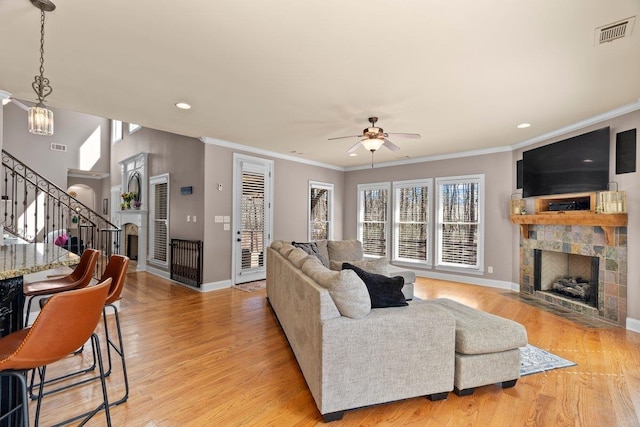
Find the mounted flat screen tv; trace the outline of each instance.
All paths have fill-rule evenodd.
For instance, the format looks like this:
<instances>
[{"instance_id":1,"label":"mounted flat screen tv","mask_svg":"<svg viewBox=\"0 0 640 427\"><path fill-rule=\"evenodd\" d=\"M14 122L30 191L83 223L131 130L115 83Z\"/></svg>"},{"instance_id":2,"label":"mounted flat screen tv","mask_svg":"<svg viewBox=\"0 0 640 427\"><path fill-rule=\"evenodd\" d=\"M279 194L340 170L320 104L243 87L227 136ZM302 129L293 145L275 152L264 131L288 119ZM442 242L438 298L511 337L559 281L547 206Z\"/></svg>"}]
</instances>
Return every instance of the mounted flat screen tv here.
<instances>
[{"instance_id":1,"label":"mounted flat screen tv","mask_svg":"<svg viewBox=\"0 0 640 427\"><path fill-rule=\"evenodd\" d=\"M609 180L610 128L606 127L601 129L544 146L523 152L523 197L598 191L606 190Z\"/></svg>"}]
</instances>

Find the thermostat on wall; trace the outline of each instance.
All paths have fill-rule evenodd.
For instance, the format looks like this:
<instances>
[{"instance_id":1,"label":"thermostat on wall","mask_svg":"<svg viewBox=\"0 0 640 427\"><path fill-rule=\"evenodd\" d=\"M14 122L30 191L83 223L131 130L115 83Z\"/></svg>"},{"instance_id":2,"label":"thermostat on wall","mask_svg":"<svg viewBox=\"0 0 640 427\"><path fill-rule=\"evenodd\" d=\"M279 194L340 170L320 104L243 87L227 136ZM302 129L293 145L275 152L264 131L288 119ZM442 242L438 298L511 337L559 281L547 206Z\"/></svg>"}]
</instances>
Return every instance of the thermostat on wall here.
<instances>
[{"instance_id":1,"label":"thermostat on wall","mask_svg":"<svg viewBox=\"0 0 640 427\"><path fill-rule=\"evenodd\" d=\"M185 187L181 187L180 192L181 190L181 195L188 195L192 194L193 191L192 186L187 186Z\"/></svg>"}]
</instances>

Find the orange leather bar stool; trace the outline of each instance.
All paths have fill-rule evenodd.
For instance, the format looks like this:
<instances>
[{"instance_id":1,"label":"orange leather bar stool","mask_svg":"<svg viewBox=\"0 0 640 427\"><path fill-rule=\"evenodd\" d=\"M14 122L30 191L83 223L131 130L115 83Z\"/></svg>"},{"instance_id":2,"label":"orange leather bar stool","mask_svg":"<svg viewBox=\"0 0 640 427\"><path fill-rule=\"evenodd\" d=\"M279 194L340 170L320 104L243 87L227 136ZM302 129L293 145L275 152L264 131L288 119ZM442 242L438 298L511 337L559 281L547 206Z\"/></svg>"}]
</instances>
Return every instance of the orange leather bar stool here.
<instances>
[{"instance_id":1,"label":"orange leather bar stool","mask_svg":"<svg viewBox=\"0 0 640 427\"><path fill-rule=\"evenodd\" d=\"M19 410L22 425L28 427L29 423L25 376L28 370L37 369L41 377L44 381L47 365L66 357L90 338L97 351L98 363L100 371L103 399L102 403L93 410L63 422L70 422L82 418L89 419L104 408L107 424L111 426L108 398L99 341L94 331L100 319L100 315L103 310L104 302L111 284L111 278L97 285L53 295L45 305L32 326L12 333L0 339L0 376L11 376L21 378L22 400ZM43 381L41 381L40 391L36 405L35 426L38 426L41 407Z\"/></svg>"},{"instance_id":2,"label":"orange leather bar stool","mask_svg":"<svg viewBox=\"0 0 640 427\"><path fill-rule=\"evenodd\" d=\"M124 395L119 399L110 404L113 406L127 401L129 392L129 386L126 368L124 349L118 309L115 303L121 299L121 295L130 259L122 255L112 255L101 279L112 278L110 290L107 296L103 312L104 326L107 345L108 368L105 375L110 375L112 366L111 355L111 347L120 356L123 374L125 389ZM116 326L118 341L118 345L110 338L106 311L109 306L113 310Z\"/></svg>"},{"instance_id":3,"label":"orange leather bar stool","mask_svg":"<svg viewBox=\"0 0 640 427\"><path fill-rule=\"evenodd\" d=\"M79 263L71 274L58 278L24 284L23 293L28 300L25 318L25 326L28 322L32 300L37 296L50 295L74 289L78 289L88 286L90 282L94 272L98 257L99 251L92 249L86 249L81 256Z\"/></svg>"},{"instance_id":4,"label":"orange leather bar stool","mask_svg":"<svg viewBox=\"0 0 640 427\"><path fill-rule=\"evenodd\" d=\"M103 313L103 317L107 348L108 367L105 372L105 376L110 376L112 368L112 363L111 348L120 356L123 374L125 389L124 395L119 399L110 403L110 406L114 406L124 402L128 399L129 389L122 336L118 312L115 302L121 299L121 294L124 284L129 263L129 258L125 256L116 254L111 256L104 272L99 282L111 279L111 285L104 304ZM107 307L113 308L117 332L118 341L117 344L110 338L106 311ZM95 348L93 352L94 360L92 366L46 381L44 384L57 381L81 374L87 373L95 369L96 363ZM75 383L65 385L56 389L46 391L44 395L50 394L70 388L99 378L94 376L89 378L85 378ZM36 397L32 390L36 387L39 387L39 383L34 385L34 377L33 375L29 389L32 398Z\"/></svg>"}]
</instances>

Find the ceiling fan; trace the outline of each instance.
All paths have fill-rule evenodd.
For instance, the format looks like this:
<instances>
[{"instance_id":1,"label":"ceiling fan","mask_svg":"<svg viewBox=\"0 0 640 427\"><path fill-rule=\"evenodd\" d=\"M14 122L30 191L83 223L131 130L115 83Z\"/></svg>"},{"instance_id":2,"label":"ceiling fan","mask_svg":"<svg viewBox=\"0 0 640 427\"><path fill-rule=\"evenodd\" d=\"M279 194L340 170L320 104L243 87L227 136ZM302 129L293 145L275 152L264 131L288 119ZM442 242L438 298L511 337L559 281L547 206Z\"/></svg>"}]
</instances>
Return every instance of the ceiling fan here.
<instances>
[{"instance_id":1,"label":"ceiling fan","mask_svg":"<svg viewBox=\"0 0 640 427\"><path fill-rule=\"evenodd\" d=\"M372 125L364 129L360 135L355 135L329 138L329 140L333 140L351 138L363 138L346 151L349 154L353 153L362 145L366 149L372 153L372 168L373 166L373 153L378 150L382 146L384 146L392 151L399 151L401 147L399 147L388 139L386 138L390 135L395 135L407 138L417 139L421 138L421 134L411 133L385 133L383 129L374 125L378 122L378 117L369 117L368 120Z\"/></svg>"}]
</instances>

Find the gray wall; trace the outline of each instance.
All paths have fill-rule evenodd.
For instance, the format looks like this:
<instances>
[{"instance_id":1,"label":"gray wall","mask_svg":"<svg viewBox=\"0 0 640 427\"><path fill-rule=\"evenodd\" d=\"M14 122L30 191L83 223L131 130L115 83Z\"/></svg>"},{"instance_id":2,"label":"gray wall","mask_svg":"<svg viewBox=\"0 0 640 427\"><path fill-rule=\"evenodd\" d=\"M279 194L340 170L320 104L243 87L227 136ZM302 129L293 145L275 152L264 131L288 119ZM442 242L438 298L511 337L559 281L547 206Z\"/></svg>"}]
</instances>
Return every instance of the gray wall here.
<instances>
[{"instance_id":1,"label":"gray wall","mask_svg":"<svg viewBox=\"0 0 640 427\"><path fill-rule=\"evenodd\" d=\"M222 223L214 223L214 215L233 215L233 152L245 154L254 157L260 157L274 161L274 174L273 239L307 241L307 212L308 180L334 183L334 238L338 239L342 238L343 216L342 204L344 192L344 176L343 172L311 165L244 152L210 144L205 144L205 162L207 166L205 170L205 215L204 250L205 256L204 283L213 283L231 279L232 247L231 231L224 231ZM218 192L218 184L223 184L223 190Z\"/></svg>"},{"instance_id":2,"label":"gray wall","mask_svg":"<svg viewBox=\"0 0 640 427\"><path fill-rule=\"evenodd\" d=\"M347 172L345 178L344 216L345 220L343 231L344 238L357 238L357 185L365 183L388 182L417 179L479 174L485 174L485 235L484 260L485 271L484 279L512 282L512 259L518 256L518 251L514 252L512 246L512 234L516 228L509 223L508 208L512 185L512 173L511 169L512 157L510 151L487 155L435 161L398 166L351 171ZM494 270L492 274L486 273L486 266L492 266ZM436 270L432 269L424 269L424 273ZM470 276L477 278L477 273ZM454 274L465 275L462 272ZM435 248L431 247L432 254Z\"/></svg>"},{"instance_id":3,"label":"gray wall","mask_svg":"<svg viewBox=\"0 0 640 427\"><path fill-rule=\"evenodd\" d=\"M102 118L66 110L52 108L54 115L54 135L50 137L35 135L28 133L27 112L11 103L4 107L4 117L3 148L8 152L63 189L67 189L67 169L79 169L98 172L108 172L110 168L109 132L109 120ZM81 168L80 161L80 148L96 130L100 136L100 155L96 164L88 168ZM65 144L68 148L66 152L50 151L50 143ZM96 198L102 198L104 194L96 194Z\"/></svg>"},{"instance_id":4,"label":"gray wall","mask_svg":"<svg viewBox=\"0 0 640 427\"><path fill-rule=\"evenodd\" d=\"M121 172L119 162L142 152L149 153L148 162L148 177L169 173L170 177L170 196L169 229L170 237L191 240L202 240L204 229L204 147L200 140L193 138L147 128L142 128L131 134L128 133L128 124L123 123L123 139L111 147L111 186L121 185ZM180 195L180 187L193 186L193 195ZM187 215L194 216L198 219L196 223L186 221Z\"/></svg>"},{"instance_id":5,"label":"gray wall","mask_svg":"<svg viewBox=\"0 0 640 427\"><path fill-rule=\"evenodd\" d=\"M631 129L640 129L640 110L628 114L547 140L540 143L513 151L512 170L512 175L515 176L515 161L522 158L522 152L533 148L562 140L608 126L610 127L611 142L610 149L610 180L618 183L619 190L626 191L627 197L628 224L627 229L627 248L628 252L627 291L628 305L627 309L628 317L640 320L640 266L636 260L640 259L640 199L638 191L640 185L639 160L640 150L636 150L636 173L615 175L615 158L616 134ZM512 280L518 284L519 269L517 257L512 267ZM514 233L513 251L518 251L519 236ZM533 213L533 199L529 198L527 202L527 209ZM515 181L513 181L513 191L515 191Z\"/></svg>"}]
</instances>

